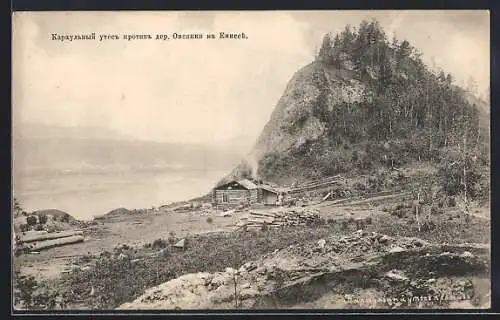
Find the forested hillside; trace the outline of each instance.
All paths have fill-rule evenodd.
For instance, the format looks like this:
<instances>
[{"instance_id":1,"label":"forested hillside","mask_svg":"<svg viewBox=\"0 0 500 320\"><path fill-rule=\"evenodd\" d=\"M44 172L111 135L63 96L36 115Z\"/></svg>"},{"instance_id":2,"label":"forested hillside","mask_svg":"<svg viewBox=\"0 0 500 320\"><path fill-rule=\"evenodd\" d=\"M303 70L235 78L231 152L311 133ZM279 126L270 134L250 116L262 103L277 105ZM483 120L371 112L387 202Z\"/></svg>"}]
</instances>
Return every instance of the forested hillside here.
<instances>
[{"instance_id":1,"label":"forested hillside","mask_svg":"<svg viewBox=\"0 0 500 320\"><path fill-rule=\"evenodd\" d=\"M454 84L453 74L432 70L422 62L422 54L406 40L389 39L376 20L369 22L364 20L357 29L348 26L339 34L325 34L319 53L314 61L297 72L290 81L250 155L233 173L237 175L250 175L252 171L264 179L286 184L294 180L314 179L337 174L352 174L369 173L379 168L410 166L415 163L428 163L439 170L443 187L453 193L467 187L470 195L486 191L489 176L489 105ZM481 180L484 187L478 186Z\"/></svg>"}]
</instances>

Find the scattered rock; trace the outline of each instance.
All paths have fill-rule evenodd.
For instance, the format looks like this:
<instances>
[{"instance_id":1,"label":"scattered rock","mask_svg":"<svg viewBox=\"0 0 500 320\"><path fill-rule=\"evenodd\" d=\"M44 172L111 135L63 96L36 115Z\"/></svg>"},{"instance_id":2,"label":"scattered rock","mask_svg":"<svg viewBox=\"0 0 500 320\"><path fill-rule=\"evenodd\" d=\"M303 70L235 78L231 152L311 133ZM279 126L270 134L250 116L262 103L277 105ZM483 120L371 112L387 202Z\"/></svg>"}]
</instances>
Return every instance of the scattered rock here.
<instances>
[{"instance_id":1,"label":"scattered rock","mask_svg":"<svg viewBox=\"0 0 500 320\"><path fill-rule=\"evenodd\" d=\"M257 266L255 262L251 261L246 263L240 267L240 271L244 270L245 271L249 272L253 270L257 269Z\"/></svg>"},{"instance_id":2,"label":"scattered rock","mask_svg":"<svg viewBox=\"0 0 500 320\"><path fill-rule=\"evenodd\" d=\"M183 239L182 239L175 244L174 243L173 247L183 249L185 249L186 245L186 241L184 237Z\"/></svg>"},{"instance_id":3,"label":"scattered rock","mask_svg":"<svg viewBox=\"0 0 500 320\"><path fill-rule=\"evenodd\" d=\"M322 249L324 248L326 244L326 240L324 239L320 239L318 242L318 246Z\"/></svg>"},{"instance_id":4,"label":"scattered rock","mask_svg":"<svg viewBox=\"0 0 500 320\"><path fill-rule=\"evenodd\" d=\"M426 242L420 239L416 239L413 241L413 245L417 247L422 247L426 245Z\"/></svg>"},{"instance_id":5,"label":"scattered rock","mask_svg":"<svg viewBox=\"0 0 500 320\"><path fill-rule=\"evenodd\" d=\"M399 246L396 246L392 248L389 251L389 253L397 253L406 251L405 249Z\"/></svg>"},{"instance_id":6,"label":"scattered rock","mask_svg":"<svg viewBox=\"0 0 500 320\"><path fill-rule=\"evenodd\" d=\"M242 289L246 289L251 287L250 283L248 282L247 282L241 285L241 287Z\"/></svg>"},{"instance_id":7,"label":"scattered rock","mask_svg":"<svg viewBox=\"0 0 500 320\"><path fill-rule=\"evenodd\" d=\"M408 276L407 278L402 272L395 270L391 270L385 274L385 276L391 279L399 281L403 281L408 280Z\"/></svg>"},{"instance_id":8,"label":"scattered rock","mask_svg":"<svg viewBox=\"0 0 500 320\"><path fill-rule=\"evenodd\" d=\"M471 252L467 251L463 252L460 256L462 258L474 258L474 256Z\"/></svg>"},{"instance_id":9,"label":"scattered rock","mask_svg":"<svg viewBox=\"0 0 500 320\"><path fill-rule=\"evenodd\" d=\"M382 244L386 243L391 239L388 236L384 235L382 235L378 240L378 242Z\"/></svg>"},{"instance_id":10,"label":"scattered rock","mask_svg":"<svg viewBox=\"0 0 500 320\"><path fill-rule=\"evenodd\" d=\"M128 255L124 254L125 253L120 253L120 256L119 254L118 259L123 260L125 260L129 258Z\"/></svg>"},{"instance_id":11,"label":"scattered rock","mask_svg":"<svg viewBox=\"0 0 500 320\"><path fill-rule=\"evenodd\" d=\"M231 275L232 276L238 273L238 271L230 267L229 267L225 269L225 272Z\"/></svg>"}]
</instances>

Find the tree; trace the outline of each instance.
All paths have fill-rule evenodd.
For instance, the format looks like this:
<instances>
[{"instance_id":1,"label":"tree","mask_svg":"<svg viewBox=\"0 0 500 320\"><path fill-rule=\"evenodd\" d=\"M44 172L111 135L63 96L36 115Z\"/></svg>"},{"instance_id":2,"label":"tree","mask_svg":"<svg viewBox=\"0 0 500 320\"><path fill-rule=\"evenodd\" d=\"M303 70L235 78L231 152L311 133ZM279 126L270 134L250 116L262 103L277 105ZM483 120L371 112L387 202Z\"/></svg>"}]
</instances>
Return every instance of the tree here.
<instances>
[{"instance_id":1,"label":"tree","mask_svg":"<svg viewBox=\"0 0 500 320\"><path fill-rule=\"evenodd\" d=\"M398 61L400 61L405 58L410 56L412 51L412 48L410 44L407 40L403 40L399 46L398 51Z\"/></svg>"},{"instance_id":2,"label":"tree","mask_svg":"<svg viewBox=\"0 0 500 320\"><path fill-rule=\"evenodd\" d=\"M20 203L19 202L15 197L13 203L13 208L14 216L18 216L22 214L23 210Z\"/></svg>"},{"instance_id":3,"label":"tree","mask_svg":"<svg viewBox=\"0 0 500 320\"><path fill-rule=\"evenodd\" d=\"M453 80L452 76L449 72L446 77L446 83L449 85L451 85L453 81Z\"/></svg>"},{"instance_id":4,"label":"tree","mask_svg":"<svg viewBox=\"0 0 500 320\"><path fill-rule=\"evenodd\" d=\"M489 104L490 102L490 95L491 97L490 89L490 85L488 85L488 86L484 93L483 98L484 101Z\"/></svg>"},{"instance_id":5,"label":"tree","mask_svg":"<svg viewBox=\"0 0 500 320\"><path fill-rule=\"evenodd\" d=\"M380 65L379 78L380 84L384 89L388 87L392 84L393 73L390 58L387 53L387 49L383 48L380 53Z\"/></svg>"},{"instance_id":6,"label":"tree","mask_svg":"<svg viewBox=\"0 0 500 320\"><path fill-rule=\"evenodd\" d=\"M446 77L444 71L442 70L440 70L438 78L440 82L444 82L446 81Z\"/></svg>"},{"instance_id":7,"label":"tree","mask_svg":"<svg viewBox=\"0 0 500 320\"><path fill-rule=\"evenodd\" d=\"M319 49L318 59L325 62L330 63L332 59L332 43L331 39L330 34L326 34L323 38L323 41L320 50Z\"/></svg>"},{"instance_id":8,"label":"tree","mask_svg":"<svg viewBox=\"0 0 500 320\"><path fill-rule=\"evenodd\" d=\"M475 96L477 96L477 92L478 88L476 80L471 76L470 76L467 83L467 91L471 94Z\"/></svg>"},{"instance_id":9,"label":"tree","mask_svg":"<svg viewBox=\"0 0 500 320\"><path fill-rule=\"evenodd\" d=\"M342 50L342 46L340 38L341 37L337 34L336 34L333 41L333 45L331 57L333 64L339 67L340 67L340 55Z\"/></svg>"},{"instance_id":10,"label":"tree","mask_svg":"<svg viewBox=\"0 0 500 320\"><path fill-rule=\"evenodd\" d=\"M341 51L342 52L350 56L353 54L353 48L356 37L355 33L352 30L350 25L346 25L346 26L340 35Z\"/></svg>"}]
</instances>

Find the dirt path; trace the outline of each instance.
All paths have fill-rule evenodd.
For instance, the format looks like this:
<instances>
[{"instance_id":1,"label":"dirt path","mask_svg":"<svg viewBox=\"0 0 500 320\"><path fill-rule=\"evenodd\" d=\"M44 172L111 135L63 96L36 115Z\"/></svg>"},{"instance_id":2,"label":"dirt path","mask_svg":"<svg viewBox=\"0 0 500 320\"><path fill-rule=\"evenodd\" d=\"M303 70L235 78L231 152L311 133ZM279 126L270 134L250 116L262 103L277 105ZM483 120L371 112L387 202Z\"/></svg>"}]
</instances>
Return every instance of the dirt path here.
<instances>
[{"instance_id":1,"label":"dirt path","mask_svg":"<svg viewBox=\"0 0 500 320\"><path fill-rule=\"evenodd\" d=\"M104 251L112 251L114 247L121 243L136 246L141 246L160 238L166 239L172 234L178 237L190 235L226 231L230 231L244 213L237 212L228 217L223 217L216 213L209 215L203 215L199 210L190 212L175 212L161 213L157 215L125 216L111 218L85 230L85 242L58 247L42 251L36 254L26 254L16 258L15 265L20 267L21 274L33 275L39 280L44 280L56 278L69 268L80 257L87 255L96 255ZM207 217L211 217L211 222L207 222Z\"/></svg>"}]
</instances>

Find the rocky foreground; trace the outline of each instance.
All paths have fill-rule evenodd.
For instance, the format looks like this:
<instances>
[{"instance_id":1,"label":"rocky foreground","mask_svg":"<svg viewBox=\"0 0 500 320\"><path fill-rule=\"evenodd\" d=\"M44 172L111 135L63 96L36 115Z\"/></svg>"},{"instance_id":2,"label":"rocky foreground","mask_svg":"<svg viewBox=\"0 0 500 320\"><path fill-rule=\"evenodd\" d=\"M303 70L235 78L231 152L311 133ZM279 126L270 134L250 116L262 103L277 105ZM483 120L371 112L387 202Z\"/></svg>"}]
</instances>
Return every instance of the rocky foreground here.
<instances>
[{"instance_id":1,"label":"rocky foreground","mask_svg":"<svg viewBox=\"0 0 500 320\"><path fill-rule=\"evenodd\" d=\"M489 245L463 244L459 245L431 243L418 238L392 237L374 232L359 231L347 236L334 235L312 242L294 245L272 252L257 260L245 263L237 270L228 267L225 272L210 273L206 272L187 274L149 289L141 296L132 302L123 304L117 309L175 309L288 308L299 307L310 302L321 308L408 308L430 307L488 308L490 304L489 263ZM316 305L321 300L321 306Z\"/></svg>"}]
</instances>

